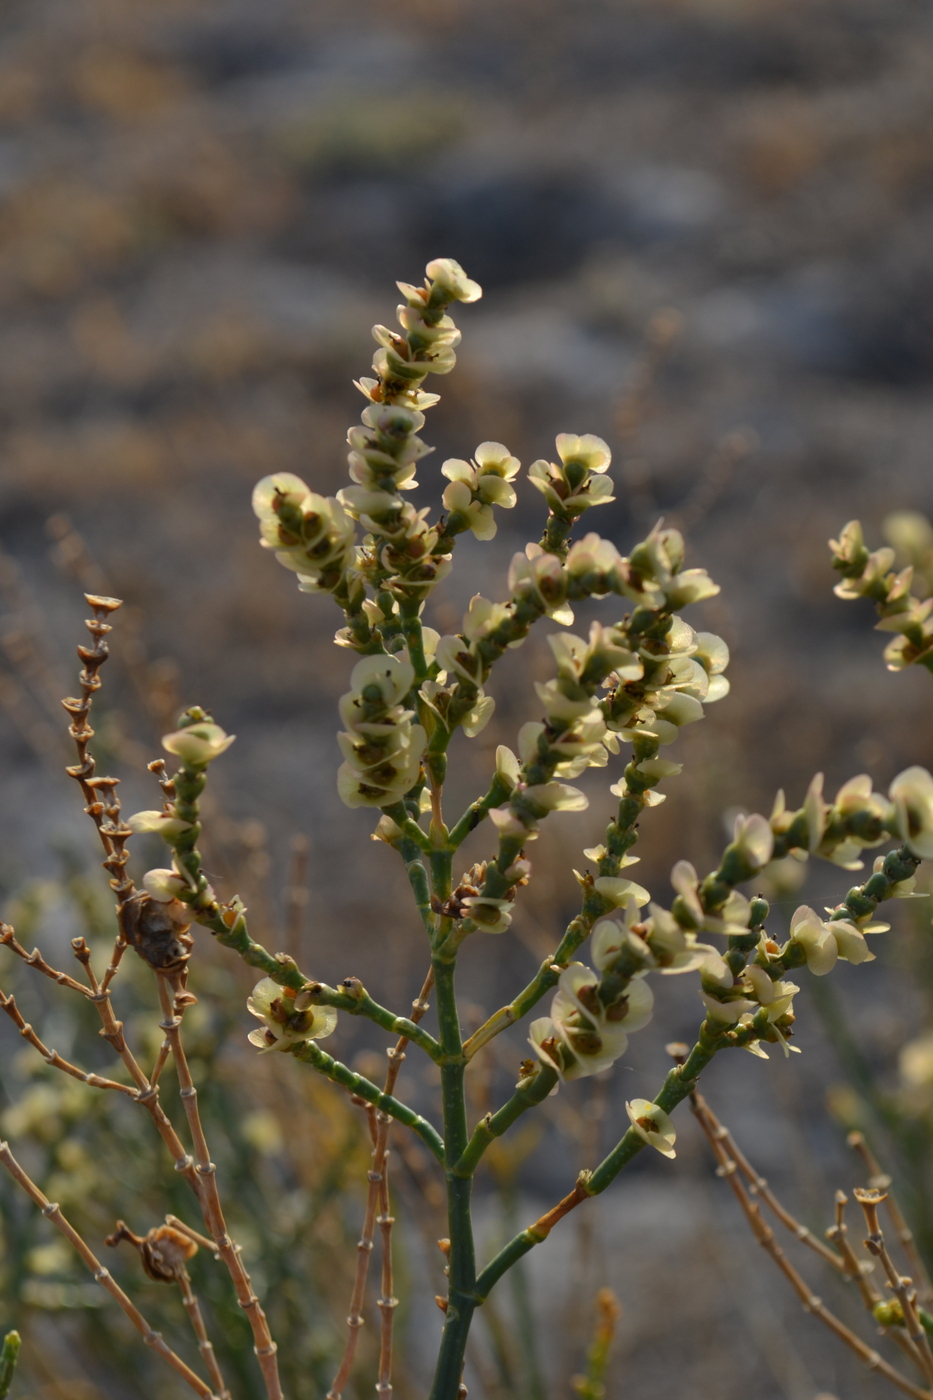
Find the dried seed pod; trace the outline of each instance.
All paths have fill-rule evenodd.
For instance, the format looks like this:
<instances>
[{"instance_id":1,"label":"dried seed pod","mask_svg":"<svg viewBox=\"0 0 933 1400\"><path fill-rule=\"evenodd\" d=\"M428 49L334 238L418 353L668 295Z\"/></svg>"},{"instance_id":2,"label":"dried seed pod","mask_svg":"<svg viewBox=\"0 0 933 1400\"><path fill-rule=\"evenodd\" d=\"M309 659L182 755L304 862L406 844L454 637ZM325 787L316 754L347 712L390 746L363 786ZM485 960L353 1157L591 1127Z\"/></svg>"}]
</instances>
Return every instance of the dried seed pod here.
<instances>
[{"instance_id":1,"label":"dried seed pod","mask_svg":"<svg viewBox=\"0 0 933 1400\"><path fill-rule=\"evenodd\" d=\"M122 1241L127 1241L139 1251L143 1267L148 1276L157 1281L169 1283L177 1282L185 1276L185 1264L197 1253L198 1247L196 1242L180 1230L168 1224L152 1228L145 1237L136 1236L122 1220L117 1222L116 1230L104 1241L110 1247L115 1247Z\"/></svg>"},{"instance_id":2,"label":"dried seed pod","mask_svg":"<svg viewBox=\"0 0 933 1400\"><path fill-rule=\"evenodd\" d=\"M158 1281L173 1282L181 1275L187 1261L197 1253L198 1245L182 1232L169 1225L163 1225L148 1231L140 1251L144 1269L149 1276Z\"/></svg>"},{"instance_id":3,"label":"dried seed pod","mask_svg":"<svg viewBox=\"0 0 933 1400\"><path fill-rule=\"evenodd\" d=\"M191 922L180 922L176 913L187 919L187 912L179 901L173 901L169 904L155 900L145 891L134 894L122 907L119 914L120 926L124 936L139 956L156 971L166 973L180 970L188 960L194 941L188 932Z\"/></svg>"}]
</instances>

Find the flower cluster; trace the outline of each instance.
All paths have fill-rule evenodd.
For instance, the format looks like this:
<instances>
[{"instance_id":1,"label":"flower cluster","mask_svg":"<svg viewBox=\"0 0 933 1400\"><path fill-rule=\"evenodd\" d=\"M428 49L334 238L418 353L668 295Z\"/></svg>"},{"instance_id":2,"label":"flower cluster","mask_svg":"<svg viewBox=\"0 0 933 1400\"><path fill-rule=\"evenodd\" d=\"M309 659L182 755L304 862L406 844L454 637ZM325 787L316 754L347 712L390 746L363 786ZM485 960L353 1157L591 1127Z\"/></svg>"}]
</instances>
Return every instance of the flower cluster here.
<instances>
[{"instance_id":1,"label":"flower cluster","mask_svg":"<svg viewBox=\"0 0 933 1400\"><path fill-rule=\"evenodd\" d=\"M875 792L869 775L859 775L844 784L831 804L823 798L823 774L816 774L811 782L802 808L795 812L787 810L783 791L778 792L770 819L770 826L775 839L775 854L793 853L803 858L812 853L850 870L862 869L861 852L895 836L900 837L914 855L926 859L933 851L933 779L925 769L914 766L897 775L890 785L888 797Z\"/></svg>"},{"instance_id":2,"label":"flower cluster","mask_svg":"<svg viewBox=\"0 0 933 1400\"><path fill-rule=\"evenodd\" d=\"M920 599L911 592L914 569L912 563L899 572L894 572L895 550L889 546L870 552L864 542L861 522L853 521L845 525L838 540L829 541L834 558L833 565L843 578L833 591L843 599L867 598L875 603L879 617L876 629L899 634L885 648L884 656L889 670L900 670L911 664L921 664L933 671L933 595Z\"/></svg>"},{"instance_id":3,"label":"flower cluster","mask_svg":"<svg viewBox=\"0 0 933 1400\"><path fill-rule=\"evenodd\" d=\"M625 1052L629 1035L645 1026L652 1019L653 993L642 975L628 981L623 991L607 1004L600 997L600 983L597 974L581 963L572 963L561 974L549 1016L536 1019L529 1027L529 1043L541 1062L557 1070L562 1079L570 1080L591 1075L609 1067Z\"/></svg>"},{"instance_id":4,"label":"flower cluster","mask_svg":"<svg viewBox=\"0 0 933 1400\"><path fill-rule=\"evenodd\" d=\"M639 679L643 673L643 662L630 648L625 630L592 623L588 641L568 633L550 635L548 640L557 662L557 678L534 685L545 713L545 722L528 722L519 733L519 749L523 764L528 768L547 754L559 756L553 772L559 777L574 778L590 766L603 767L608 761L607 747L618 753L618 738L609 732L602 710L594 695L596 688L611 675L619 682Z\"/></svg>"},{"instance_id":5,"label":"flower cluster","mask_svg":"<svg viewBox=\"0 0 933 1400\"><path fill-rule=\"evenodd\" d=\"M803 951L808 969L815 975L822 976L831 971L838 958L856 965L875 958L867 944L864 933L885 932L890 925L869 923L866 919L864 928L858 927L855 921L848 919L824 921L808 906L800 906L793 914L790 925L790 941L798 945Z\"/></svg>"},{"instance_id":6,"label":"flower cluster","mask_svg":"<svg viewBox=\"0 0 933 1400\"><path fill-rule=\"evenodd\" d=\"M351 673L351 690L340 699L339 712L347 730L337 735L344 761L339 770L337 781L339 795L347 806L390 806L399 801L418 781L426 733L420 725L412 723L415 711L404 708L403 701L414 683L414 671L410 663L393 656L375 655L362 658Z\"/></svg>"},{"instance_id":7,"label":"flower cluster","mask_svg":"<svg viewBox=\"0 0 933 1400\"><path fill-rule=\"evenodd\" d=\"M556 441L558 464L539 458L529 468L529 479L545 498L552 516L563 523L573 523L586 509L613 501L613 482L605 475L611 462L611 453L606 443L594 435L559 434Z\"/></svg>"},{"instance_id":8,"label":"flower cluster","mask_svg":"<svg viewBox=\"0 0 933 1400\"><path fill-rule=\"evenodd\" d=\"M522 465L500 442L483 442L477 448L472 462L449 458L442 466L442 473L451 482L443 494L443 506L451 513L445 528L449 536L470 529L478 540L492 539L498 530L493 511L494 504L506 509L514 508L517 498L512 482Z\"/></svg>"},{"instance_id":9,"label":"flower cluster","mask_svg":"<svg viewBox=\"0 0 933 1400\"><path fill-rule=\"evenodd\" d=\"M355 534L353 522L337 499L323 497L311 491L298 476L282 472L265 477L255 487L252 500L253 509L260 522L260 540L263 547L274 551L279 562L298 575L299 589L311 592L333 592L355 556L354 545Z\"/></svg>"},{"instance_id":10,"label":"flower cluster","mask_svg":"<svg viewBox=\"0 0 933 1400\"><path fill-rule=\"evenodd\" d=\"M703 718L704 706L725 697L730 687L724 673L729 660L728 648L722 639L711 633L698 633L677 615L667 617L662 614L663 630L660 636L652 635L661 629L651 629L635 639L642 668L640 684L632 684L632 678L621 676L603 706L609 728L629 742L655 740L655 748L675 741L680 728Z\"/></svg>"},{"instance_id":11,"label":"flower cluster","mask_svg":"<svg viewBox=\"0 0 933 1400\"><path fill-rule=\"evenodd\" d=\"M203 775L210 764L233 744L235 736L229 735L200 710L191 710L183 718L192 721L162 738L162 748L179 759L189 777L196 782L203 782ZM154 868L144 875L142 884L152 900L167 906L167 912L181 921L191 918L181 904L175 905L175 901L197 894L200 888L176 854L171 868ZM128 817L127 824L133 834L158 834L171 847L191 844L197 833L194 823L181 816L174 800L168 800L161 810L143 810ZM203 885L204 892L212 899L213 893L205 881Z\"/></svg>"},{"instance_id":12,"label":"flower cluster","mask_svg":"<svg viewBox=\"0 0 933 1400\"><path fill-rule=\"evenodd\" d=\"M453 301L474 302L482 296L481 286L466 277L461 267L453 259L437 259L428 264L423 288L401 283L397 284L405 299L405 305L398 308L397 317L404 335L380 325L373 327L373 335L380 347L374 356L373 367L376 379L362 378L357 386L374 403L394 402L418 409L429 407L437 401L437 396L424 393L420 388L427 374L448 374L456 364L455 350L461 337L451 318L445 314L447 306Z\"/></svg>"},{"instance_id":13,"label":"flower cluster","mask_svg":"<svg viewBox=\"0 0 933 1400\"><path fill-rule=\"evenodd\" d=\"M313 1005L306 994L280 985L271 978L266 976L257 984L247 1002L248 1011L262 1023L262 1028L255 1029L247 1035L250 1042L264 1052L275 1050L286 1052L296 1045L312 1039L325 1038L333 1032L337 1023L337 1011L330 1007Z\"/></svg>"},{"instance_id":14,"label":"flower cluster","mask_svg":"<svg viewBox=\"0 0 933 1400\"><path fill-rule=\"evenodd\" d=\"M762 1041L780 1044L786 1056L796 1048L787 1044L794 1023L793 998L800 989L796 984L781 979L777 971L771 972L766 956L761 963L754 962L745 967L741 975L736 978L726 960L718 956L704 963L701 974L701 994L709 1021L721 1028L727 1026L744 1033L745 1048L761 1058L769 1058L761 1046Z\"/></svg>"}]
</instances>

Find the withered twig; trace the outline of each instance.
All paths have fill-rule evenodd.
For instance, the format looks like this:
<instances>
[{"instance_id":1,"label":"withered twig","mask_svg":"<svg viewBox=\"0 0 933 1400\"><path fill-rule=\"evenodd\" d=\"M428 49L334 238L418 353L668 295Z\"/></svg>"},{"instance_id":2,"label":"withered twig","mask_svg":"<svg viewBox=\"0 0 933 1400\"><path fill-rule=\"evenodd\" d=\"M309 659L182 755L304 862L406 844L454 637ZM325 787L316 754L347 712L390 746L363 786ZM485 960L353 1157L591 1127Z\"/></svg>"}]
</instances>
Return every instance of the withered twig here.
<instances>
[{"instance_id":1,"label":"withered twig","mask_svg":"<svg viewBox=\"0 0 933 1400\"><path fill-rule=\"evenodd\" d=\"M868 1250L881 1261L890 1287L900 1303L905 1327L912 1343L916 1350L920 1367L929 1385L933 1387L933 1353L925 1330L920 1321L916 1305L916 1294L912 1287L912 1279L899 1273L888 1251L878 1219L878 1207L885 1199L885 1193L876 1188L856 1189L854 1194L865 1215L868 1234L865 1243Z\"/></svg>"},{"instance_id":2,"label":"withered twig","mask_svg":"<svg viewBox=\"0 0 933 1400\"><path fill-rule=\"evenodd\" d=\"M80 698L68 697L61 703L73 720L68 730L77 748L78 763L65 769L79 784L85 799L85 810L95 823L105 852L104 866L111 876L110 885L116 895L119 913L136 891L125 870L130 856L124 846L131 833L130 828L121 822L119 801L116 793L117 779L95 777L96 763L88 747L95 732L88 721L94 696L101 686L99 670L110 654L105 637L112 629L105 619L122 605L122 600L89 593L84 595L95 615L85 623L95 645L89 648L80 644L77 650L84 667L79 675ZM121 929L117 935L113 952L101 989L107 991L116 974L126 948L126 942Z\"/></svg>"},{"instance_id":3,"label":"withered twig","mask_svg":"<svg viewBox=\"0 0 933 1400\"><path fill-rule=\"evenodd\" d=\"M67 974L56 969L46 962L36 947L31 954L27 954L25 949L17 940L12 926L0 923L0 945L6 946L25 963L54 982L77 992L86 997L91 995L89 989Z\"/></svg>"},{"instance_id":4,"label":"withered twig","mask_svg":"<svg viewBox=\"0 0 933 1400\"><path fill-rule=\"evenodd\" d=\"M215 1242L209 1238L201 1234L172 1214L166 1214L165 1223L180 1231L201 1248L213 1254L216 1261L220 1262L220 1256Z\"/></svg>"},{"instance_id":5,"label":"withered twig","mask_svg":"<svg viewBox=\"0 0 933 1400\"><path fill-rule=\"evenodd\" d=\"M917 1249L914 1237L903 1215L892 1189L891 1177L883 1171L862 1133L855 1130L847 1136L847 1145L860 1156L869 1173L868 1186L886 1192L885 1204L900 1243L907 1257L912 1274L917 1283L918 1296L923 1303L933 1299L933 1289L928 1272Z\"/></svg>"},{"instance_id":6,"label":"withered twig","mask_svg":"<svg viewBox=\"0 0 933 1400\"><path fill-rule=\"evenodd\" d=\"M715 1133L712 1122L707 1116L705 1100L697 1093L690 1097L693 1111L719 1163L720 1173L728 1183L736 1197L755 1238L789 1281L805 1310L816 1317L841 1340L872 1370L876 1371L905 1393L917 1400L930 1400L930 1392L911 1382L852 1331L824 1305L821 1299L812 1293L807 1283L787 1258L777 1242L774 1233L764 1220L758 1203L749 1196L740 1178L739 1168Z\"/></svg>"},{"instance_id":7,"label":"withered twig","mask_svg":"<svg viewBox=\"0 0 933 1400\"><path fill-rule=\"evenodd\" d=\"M362 1311L375 1225L380 1224L382 1251L382 1289L378 1304L381 1314L379 1377L377 1388L380 1394L390 1394L393 1336L393 1316L397 1302L392 1293L391 1229L395 1219L389 1214L387 1171L389 1116L367 1106L371 1136L373 1143L372 1164L368 1174L368 1191L362 1231L357 1247L357 1267L348 1316L348 1337L338 1371L327 1395L327 1400L339 1400L353 1366L359 1333L364 1321ZM402 1036L395 1046L387 1049L388 1065L383 1092L390 1094L394 1091L405 1055L408 1039ZM412 1003L411 1020L418 1024L429 1008L428 1000L434 980L433 970L428 973L418 998Z\"/></svg>"},{"instance_id":8,"label":"withered twig","mask_svg":"<svg viewBox=\"0 0 933 1400\"><path fill-rule=\"evenodd\" d=\"M203 1359L212 1383L220 1400L230 1400L230 1393L224 1381L214 1349L208 1335L198 1300L193 1291L185 1263L196 1253L199 1246L187 1233L170 1224L154 1227L145 1237L138 1236L120 1219L115 1230L104 1242L110 1247L116 1247L122 1240L130 1243L139 1252L144 1270L149 1277L161 1282L177 1284Z\"/></svg>"},{"instance_id":9,"label":"withered twig","mask_svg":"<svg viewBox=\"0 0 933 1400\"><path fill-rule=\"evenodd\" d=\"M859 1261L848 1239L848 1233L845 1221L845 1208L848 1203L848 1198L843 1191L837 1190L835 1194L835 1224L826 1231L827 1238L835 1242L843 1260L847 1277L856 1284L867 1310L871 1311L883 1296L875 1285L867 1271L875 1267L868 1261Z\"/></svg>"},{"instance_id":10,"label":"withered twig","mask_svg":"<svg viewBox=\"0 0 933 1400\"><path fill-rule=\"evenodd\" d=\"M845 1262L847 1277L855 1282L865 1307L876 1320L874 1310L876 1305L883 1300L883 1294L876 1288L869 1271L875 1269L871 1261L858 1259L848 1240L845 1219L845 1208L849 1201L843 1191L837 1190L835 1194L835 1224L826 1231L827 1237L836 1243ZM916 1349L908 1336L897 1326L884 1326L882 1330L911 1360L922 1372L922 1368Z\"/></svg>"},{"instance_id":11,"label":"withered twig","mask_svg":"<svg viewBox=\"0 0 933 1400\"><path fill-rule=\"evenodd\" d=\"M847 1274L847 1266L840 1253L830 1248L792 1215L775 1196L769 1187L767 1180L759 1175L738 1147L729 1130L719 1120L704 1099L703 1110L713 1131L748 1182L750 1194L757 1196L792 1234L838 1272Z\"/></svg>"},{"instance_id":12,"label":"withered twig","mask_svg":"<svg viewBox=\"0 0 933 1400\"><path fill-rule=\"evenodd\" d=\"M164 1341L159 1333L155 1332L140 1312L103 1266L80 1235L64 1217L58 1204L51 1202L31 1179L12 1155L7 1142L0 1142L0 1163L74 1248L95 1279L115 1300L142 1336L145 1343L162 1356L192 1389L204 1400L219 1400L212 1390Z\"/></svg>"},{"instance_id":13,"label":"withered twig","mask_svg":"<svg viewBox=\"0 0 933 1400\"><path fill-rule=\"evenodd\" d=\"M216 1168L211 1159L197 1105L197 1091L192 1079L181 1037L181 1018L178 1006L165 976L158 973L156 977L163 1014L162 1026L168 1036L193 1144L201 1187L200 1198L205 1221L217 1251L228 1269L239 1304L248 1317L254 1335L254 1348L263 1376L269 1400L283 1400L276 1356L276 1347L258 1297L254 1293L238 1247L228 1234L216 1181Z\"/></svg>"},{"instance_id":14,"label":"withered twig","mask_svg":"<svg viewBox=\"0 0 933 1400\"><path fill-rule=\"evenodd\" d=\"M66 1060L57 1052L46 1047L30 1024L25 1021L16 1004L15 997L11 994L6 997L0 988L0 1007L10 1018L17 1027L21 1036L44 1058L49 1065L92 1087L115 1090L135 1098L136 1090L132 1087L80 1069Z\"/></svg>"}]
</instances>

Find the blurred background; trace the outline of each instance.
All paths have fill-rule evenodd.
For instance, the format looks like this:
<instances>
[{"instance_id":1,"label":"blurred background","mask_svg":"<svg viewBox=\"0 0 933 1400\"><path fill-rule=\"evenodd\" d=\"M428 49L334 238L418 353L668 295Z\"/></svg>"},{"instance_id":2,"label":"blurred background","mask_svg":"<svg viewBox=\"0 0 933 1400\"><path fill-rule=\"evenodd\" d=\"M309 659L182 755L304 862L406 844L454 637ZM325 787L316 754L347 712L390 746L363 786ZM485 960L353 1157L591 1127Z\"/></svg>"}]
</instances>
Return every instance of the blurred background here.
<instances>
[{"instance_id":1,"label":"blurred background","mask_svg":"<svg viewBox=\"0 0 933 1400\"><path fill-rule=\"evenodd\" d=\"M345 433L363 406L350 380L369 369L372 323L392 321L395 278L418 282L429 257L454 256L486 290L481 304L461 310L462 354L424 433L438 449L422 471L418 504L437 503L439 462L498 438L526 463L551 451L556 431L597 432L613 446L617 501L588 523L626 552L661 515L688 532L689 562L709 568L723 592L689 619L727 638L733 693L677 743L686 768L644 827L638 876L666 904L675 859L712 868L735 810L768 810L779 785L795 807L817 769L835 786L864 771L882 788L910 762L933 766L930 676L886 673L869 609L834 600L826 540L857 515L873 548L891 509L933 510L933 26L929 7L904 0L340 0L7 0L0 10L0 694L2 914L61 960L77 930L103 948L113 932L108 893L73 783L58 700L72 691L85 588L122 596L97 724L99 764L121 777L125 811L159 804L145 767L182 705L206 705L238 741L212 773L208 860L217 884L246 898L257 935L330 982L354 972L399 1011L417 993L428 961L391 851L368 843L372 820L336 799L336 707L353 659L330 642L339 618L326 598L307 597L257 544L249 493L258 476L287 469L329 494L345 481ZM605 1196L562 1226L480 1320L467 1374L472 1396L524 1400L571 1396L604 1284L622 1301L608 1397L874 1397L882 1385L805 1315L748 1234L699 1134L681 1111L677 1162L640 1160ZM339 1354L365 1183L366 1135L357 1109L301 1068L244 1055L246 972L201 938L195 971L197 1059L215 1086L207 1097L214 1155L238 1199L230 1214L276 1325L293 1400L323 1396ZM708 1097L813 1230L830 1225L833 1190L865 1179L844 1138L860 1125L898 1179L929 1258L933 1212L925 1208L932 1088L930 914L898 906L872 967L840 968L828 988L801 974L799 1058L716 1063ZM195 1221L141 1122L41 1066L0 1026L1 1131L99 1246L118 1212L141 1233L171 1209ZM0 1320L27 1337L16 1395L73 1400L179 1393L34 1215L1 1184ZM656 1018L609 1077L567 1087L480 1179L478 1215L486 1246L551 1203L622 1134L625 1098L657 1092L667 1039L692 1039L701 1011L694 984L658 982ZM506 937L472 941L462 957L466 1017L477 1023L528 979L578 905L571 871L613 810L605 772L589 782L590 812L548 821L523 911ZM437 1188L422 1152L395 1139L401 1400L421 1396L441 1321L431 1299L442 1287ZM458 543L456 573L431 604L434 626L453 631L473 591L503 598L509 557L541 531L540 497L526 486L491 544ZM534 710L532 681L550 670L543 636L502 663L494 723L456 751L453 808L481 791L493 753ZM91 1024L2 956L0 980L57 1050L108 1069ZM112 1267L187 1356L180 1305L127 1254ZM500 1040L473 1077L476 1112L506 1094L525 1046L518 1030ZM850 878L812 869L801 891L775 884L776 930L798 902L836 903ZM119 1011L146 1045L158 1041L150 984L130 967ZM210 1317L249 1350L211 1261L194 1268ZM383 1046L365 1027L342 1023L329 1049L366 1069ZM870 1321L805 1258L811 1284L871 1340ZM410 1054L403 1095L435 1113L438 1086ZM372 1394L374 1359L368 1328L352 1395ZM258 1394L249 1363L228 1360L237 1397ZM163 858L137 840L139 872ZM527 1310L548 1324L533 1343ZM466 860L488 852L482 831Z\"/></svg>"}]
</instances>

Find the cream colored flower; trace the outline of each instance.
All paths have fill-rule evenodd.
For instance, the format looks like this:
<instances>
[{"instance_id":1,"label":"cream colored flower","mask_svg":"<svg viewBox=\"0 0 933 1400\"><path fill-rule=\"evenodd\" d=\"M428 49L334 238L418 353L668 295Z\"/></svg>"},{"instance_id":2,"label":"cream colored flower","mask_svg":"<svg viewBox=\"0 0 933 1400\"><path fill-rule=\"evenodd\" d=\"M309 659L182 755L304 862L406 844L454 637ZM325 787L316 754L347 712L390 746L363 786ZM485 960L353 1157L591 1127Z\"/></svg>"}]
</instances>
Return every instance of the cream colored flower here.
<instances>
[{"instance_id":1,"label":"cream colored flower","mask_svg":"<svg viewBox=\"0 0 933 1400\"><path fill-rule=\"evenodd\" d=\"M759 870L769 862L773 851L774 839L770 825L764 817L758 814L747 816L740 815L736 818L734 834L734 843L753 869Z\"/></svg>"},{"instance_id":2,"label":"cream colored flower","mask_svg":"<svg viewBox=\"0 0 933 1400\"><path fill-rule=\"evenodd\" d=\"M569 434L560 434L556 442L561 463L557 465L540 458L529 467L529 480L544 496L551 510L565 518L579 515L592 506L608 503L613 500L613 483L605 474L611 458L608 447L602 440L591 435L580 437Z\"/></svg>"},{"instance_id":3,"label":"cream colored flower","mask_svg":"<svg viewBox=\"0 0 933 1400\"><path fill-rule=\"evenodd\" d=\"M332 1008L311 1005L302 994L281 986L271 978L266 977L257 984L247 1002L247 1007L251 1014L263 1023L263 1027L249 1033L248 1040L263 1051L279 1050L286 1051L296 1044L330 1035L336 1027L338 1013Z\"/></svg>"},{"instance_id":4,"label":"cream colored flower","mask_svg":"<svg viewBox=\"0 0 933 1400\"><path fill-rule=\"evenodd\" d=\"M414 671L410 663L395 656L369 655L358 661L351 674L351 690L340 699L339 714L347 728L337 737L345 761L338 770L337 783L339 796L347 806L391 806L417 783L420 772L421 755L428 736L422 726L412 723L414 712L401 704L414 682Z\"/></svg>"},{"instance_id":5,"label":"cream colored flower","mask_svg":"<svg viewBox=\"0 0 933 1400\"><path fill-rule=\"evenodd\" d=\"M831 971L836 962L839 951L837 941L830 929L809 906L800 906L792 916L790 926L791 940L803 948L809 970L817 976L822 976Z\"/></svg>"},{"instance_id":6,"label":"cream colored flower","mask_svg":"<svg viewBox=\"0 0 933 1400\"><path fill-rule=\"evenodd\" d=\"M626 1110L633 1127L643 1141L669 1159L675 1158L674 1144L676 1140L676 1130L668 1114L657 1105L645 1099L637 1098L626 1102Z\"/></svg>"},{"instance_id":7,"label":"cream colored flower","mask_svg":"<svg viewBox=\"0 0 933 1400\"><path fill-rule=\"evenodd\" d=\"M508 577L509 592L516 600L531 596L543 609L545 614L562 625L572 625L574 618L573 610L566 601L569 581L568 573L555 555L544 552L540 545L533 543L526 545L524 553L515 554L511 562Z\"/></svg>"},{"instance_id":8,"label":"cream colored flower","mask_svg":"<svg viewBox=\"0 0 933 1400\"><path fill-rule=\"evenodd\" d=\"M549 1017L539 1019L530 1026L530 1043L541 1060L557 1069L563 1079L569 1080L587 1076L607 1068L625 1052L629 1032L639 1029L650 1019L653 999L650 989L640 978L629 983L624 1000L606 1009L598 999L598 976L582 964L574 963L561 974Z\"/></svg>"},{"instance_id":9,"label":"cream colored flower","mask_svg":"<svg viewBox=\"0 0 933 1400\"><path fill-rule=\"evenodd\" d=\"M333 587L342 572L351 562L355 532L353 522L338 499L322 497L311 491L300 478L289 473L277 473L262 479L254 489L252 504L260 523L260 539L263 547L274 550L278 561L285 567L299 575L299 584L309 591Z\"/></svg>"},{"instance_id":10,"label":"cream colored flower","mask_svg":"<svg viewBox=\"0 0 933 1400\"><path fill-rule=\"evenodd\" d=\"M933 858L933 778L928 771L919 766L912 766L901 773L891 782L889 794L894 804L896 829L913 854L924 859Z\"/></svg>"},{"instance_id":11,"label":"cream colored flower","mask_svg":"<svg viewBox=\"0 0 933 1400\"><path fill-rule=\"evenodd\" d=\"M161 835L168 842L186 830L190 830L192 824L178 818L173 809L167 809L160 811L148 810L135 813L127 818L127 824L135 835L152 833Z\"/></svg>"},{"instance_id":12,"label":"cream colored flower","mask_svg":"<svg viewBox=\"0 0 933 1400\"><path fill-rule=\"evenodd\" d=\"M459 263L450 258L439 258L431 261L426 268L426 276L434 285L433 291L443 296L445 300L472 303L482 297L482 288L478 283L468 278Z\"/></svg>"},{"instance_id":13,"label":"cream colored flower","mask_svg":"<svg viewBox=\"0 0 933 1400\"><path fill-rule=\"evenodd\" d=\"M153 899L160 903L169 903L191 888L188 882L184 879L173 869L157 868L147 871L143 878L143 886Z\"/></svg>"},{"instance_id":14,"label":"cream colored flower","mask_svg":"<svg viewBox=\"0 0 933 1400\"><path fill-rule=\"evenodd\" d=\"M471 919L479 931L494 934L503 933L511 925L513 905L509 900L488 898L480 895L465 897L462 902L464 917Z\"/></svg>"},{"instance_id":15,"label":"cream colored flower","mask_svg":"<svg viewBox=\"0 0 933 1400\"><path fill-rule=\"evenodd\" d=\"M603 876L598 876L594 882L595 891L614 906L624 908L633 899L637 906L647 905L650 900L650 892L635 882L624 878Z\"/></svg>"},{"instance_id":16,"label":"cream colored flower","mask_svg":"<svg viewBox=\"0 0 933 1400\"><path fill-rule=\"evenodd\" d=\"M868 947L863 931L849 920L829 920L826 926L835 940L839 958L855 965L874 959L875 955Z\"/></svg>"},{"instance_id":17,"label":"cream colored flower","mask_svg":"<svg viewBox=\"0 0 933 1400\"><path fill-rule=\"evenodd\" d=\"M203 721L191 725L163 737L162 744L165 749L180 759L184 765L196 768L205 767L224 752L234 742L235 736L229 735L218 725L212 722Z\"/></svg>"}]
</instances>

